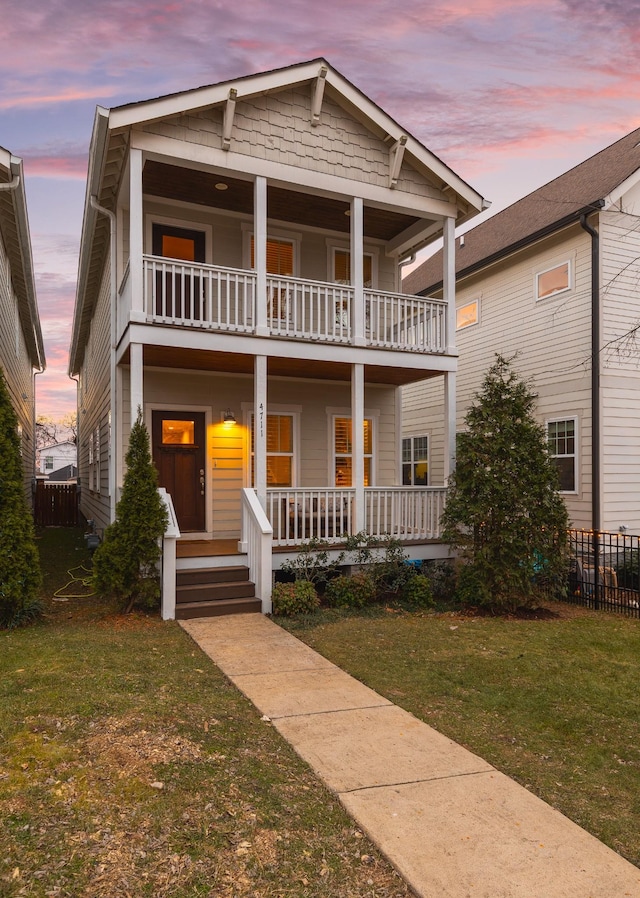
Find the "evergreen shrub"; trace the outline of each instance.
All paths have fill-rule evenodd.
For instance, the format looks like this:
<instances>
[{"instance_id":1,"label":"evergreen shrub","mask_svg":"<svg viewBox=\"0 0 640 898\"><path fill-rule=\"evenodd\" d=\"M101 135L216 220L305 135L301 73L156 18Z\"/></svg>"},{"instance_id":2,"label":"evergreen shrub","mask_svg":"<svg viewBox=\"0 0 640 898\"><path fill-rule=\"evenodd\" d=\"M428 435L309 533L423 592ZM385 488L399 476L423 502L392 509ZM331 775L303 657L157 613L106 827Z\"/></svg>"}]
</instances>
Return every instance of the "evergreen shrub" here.
<instances>
[{"instance_id":1,"label":"evergreen shrub","mask_svg":"<svg viewBox=\"0 0 640 898\"><path fill-rule=\"evenodd\" d=\"M273 615L290 616L313 613L319 607L319 598L313 583L308 580L300 579L290 583L275 583L272 595Z\"/></svg>"}]
</instances>

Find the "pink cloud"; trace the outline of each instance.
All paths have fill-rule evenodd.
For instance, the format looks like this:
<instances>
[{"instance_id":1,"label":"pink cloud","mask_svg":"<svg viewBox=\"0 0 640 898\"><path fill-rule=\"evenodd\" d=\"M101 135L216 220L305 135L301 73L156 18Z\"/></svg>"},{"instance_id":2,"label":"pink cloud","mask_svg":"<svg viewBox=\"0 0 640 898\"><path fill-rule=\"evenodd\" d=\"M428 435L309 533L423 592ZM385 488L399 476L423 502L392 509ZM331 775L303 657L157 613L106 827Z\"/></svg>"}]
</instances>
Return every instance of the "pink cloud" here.
<instances>
[{"instance_id":1,"label":"pink cloud","mask_svg":"<svg viewBox=\"0 0 640 898\"><path fill-rule=\"evenodd\" d=\"M37 177L65 179L79 179L85 181L87 174L88 153L74 155L62 156L43 154L42 155L27 153L24 158L24 164L25 174L28 178Z\"/></svg>"}]
</instances>

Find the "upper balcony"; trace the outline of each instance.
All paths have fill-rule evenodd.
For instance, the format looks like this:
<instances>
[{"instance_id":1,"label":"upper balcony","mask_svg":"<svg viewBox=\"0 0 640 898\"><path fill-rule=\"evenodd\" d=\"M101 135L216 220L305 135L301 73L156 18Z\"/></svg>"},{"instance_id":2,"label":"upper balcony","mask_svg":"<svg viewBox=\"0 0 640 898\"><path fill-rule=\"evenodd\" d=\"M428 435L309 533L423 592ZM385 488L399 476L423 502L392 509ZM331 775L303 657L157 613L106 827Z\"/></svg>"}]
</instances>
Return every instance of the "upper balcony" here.
<instances>
[{"instance_id":1,"label":"upper balcony","mask_svg":"<svg viewBox=\"0 0 640 898\"><path fill-rule=\"evenodd\" d=\"M291 277L267 275L266 334L274 337L336 345L363 345L374 348L425 354L445 354L447 347L447 302L365 288L363 292L364 305L363 340L356 340L355 289L348 285ZM145 254L143 258L143 279L142 316L145 323L207 331L254 335L259 333L258 284L256 271L187 262ZM118 307L118 338L122 335L131 317L132 305L132 281L128 267L121 285Z\"/></svg>"}]
</instances>

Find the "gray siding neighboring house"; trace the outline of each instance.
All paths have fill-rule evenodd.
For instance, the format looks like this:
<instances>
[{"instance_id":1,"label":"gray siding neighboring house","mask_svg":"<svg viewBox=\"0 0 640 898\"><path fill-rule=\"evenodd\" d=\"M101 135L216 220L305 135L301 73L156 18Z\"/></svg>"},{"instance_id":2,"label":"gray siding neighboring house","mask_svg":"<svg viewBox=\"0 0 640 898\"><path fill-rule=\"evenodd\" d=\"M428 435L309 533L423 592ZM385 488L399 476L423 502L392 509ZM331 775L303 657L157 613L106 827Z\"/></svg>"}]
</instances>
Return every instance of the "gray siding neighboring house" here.
<instances>
[{"instance_id":1,"label":"gray siding neighboring house","mask_svg":"<svg viewBox=\"0 0 640 898\"><path fill-rule=\"evenodd\" d=\"M34 374L45 369L45 358L34 283L34 273L25 192L22 160L0 146L0 362L19 424L24 474L25 492L31 501L35 467L35 407Z\"/></svg>"},{"instance_id":2,"label":"gray siding neighboring house","mask_svg":"<svg viewBox=\"0 0 640 898\"><path fill-rule=\"evenodd\" d=\"M460 353L457 384L457 429L497 352L515 358L515 366L538 392L538 418L547 428L559 466L565 499L573 524L579 527L640 532L640 341L637 330L640 320L640 133L638 129L458 238L456 257L457 346ZM405 386L403 393L405 435L425 434L429 437L431 472L437 478L442 462L441 402L431 384ZM404 291L436 297L442 288L441 260L436 254L405 278Z\"/></svg>"}]
</instances>

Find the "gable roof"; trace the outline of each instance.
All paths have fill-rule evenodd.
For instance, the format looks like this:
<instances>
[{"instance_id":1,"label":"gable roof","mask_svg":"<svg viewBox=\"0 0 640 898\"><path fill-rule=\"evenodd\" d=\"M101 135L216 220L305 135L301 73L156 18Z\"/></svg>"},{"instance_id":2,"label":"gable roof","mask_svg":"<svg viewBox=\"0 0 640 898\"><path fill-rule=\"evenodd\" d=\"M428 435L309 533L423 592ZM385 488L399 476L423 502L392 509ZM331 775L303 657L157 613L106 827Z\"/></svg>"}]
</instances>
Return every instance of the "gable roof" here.
<instances>
[{"instance_id":1,"label":"gable roof","mask_svg":"<svg viewBox=\"0 0 640 898\"><path fill-rule=\"evenodd\" d=\"M456 249L456 275L463 277L577 220L584 215L604 207L607 198L626 180L640 170L640 127L598 153L508 207L464 234L464 242ZM407 293L429 293L442 285L442 252L433 255L404 279L403 288Z\"/></svg>"},{"instance_id":2,"label":"gable roof","mask_svg":"<svg viewBox=\"0 0 640 898\"><path fill-rule=\"evenodd\" d=\"M11 154L8 150L0 147L0 230L1 237L10 262L12 284L16 295L20 320L30 361L33 367L44 371L45 361L43 341L36 299L32 253L27 211L22 159Z\"/></svg>"},{"instance_id":3,"label":"gable roof","mask_svg":"<svg viewBox=\"0 0 640 898\"><path fill-rule=\"evenodd\" d=\"M109 220L96 211L92 198L110 212L114 211L126 161L130 130L142 130L149 123L188 113L194 114L215 108L222 111L231 98L238 103L260 96L304 85L309 87L313 98L321 81L329 95L347 112L388 144L390 149L397 143L402 143L403 153L399 156L434 181L441 196L438 201L445 212L438 211L437 218L451 210L458 214L457 223L464 222L487 206L484 199L434 154L321 57L286 67L108 109L97 107L91 142L72 337L69 370L72 375L79 371L109 243ZM281 166L284 182L289 182L295 171L295 167ZM438 238L436 225L419 245ZM408 239L418 240L407 226ZM309 112L314 115L313 101Z\"/></svg>"}]
</instances>

